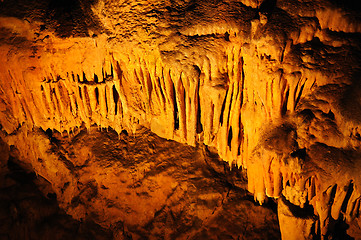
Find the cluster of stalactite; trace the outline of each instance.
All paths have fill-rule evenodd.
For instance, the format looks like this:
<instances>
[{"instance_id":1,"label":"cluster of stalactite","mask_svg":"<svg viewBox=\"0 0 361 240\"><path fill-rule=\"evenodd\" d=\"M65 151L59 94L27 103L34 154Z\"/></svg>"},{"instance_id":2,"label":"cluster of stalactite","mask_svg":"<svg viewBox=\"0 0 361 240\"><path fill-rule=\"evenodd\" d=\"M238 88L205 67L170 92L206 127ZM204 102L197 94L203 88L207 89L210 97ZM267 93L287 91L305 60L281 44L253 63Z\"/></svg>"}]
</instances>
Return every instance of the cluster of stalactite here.
<instances>
[{"instance_id":1,"label":"cluster of stalactite","mask_svg":"<svg viewBox=\"0 0 361 240\"><path fill-rule=\"evenodd\" d=\"M212 70L210 66L194 66L193 75L180 71L175 71L155 57L152 63L148 58L137 58L132 65L110 56L105 59L99 72L52 72L45 75L35 84L33 89L29 89L25 78L17 77L10 70L6 74L9 81L1 81L2 89L7 89L7 101L19 123L26 122L44 129L55 129L64 134L72 134L83 123L88 127L94 124L102 128L111 127L120 133L123 129L132 130L135 124L141 124L149 127L160 136L193 145L200 143L216 147L220 156L231 164L234 163L239 167L247 168L249 190L261 204L268 197L280 197L282 193L292 203L301 207L311 203L320 219L321 234L326 235L330 218L337 220L341 212L349 220L357 216L360 210L360 194L356 186L349 182L346 186L334 184L325 189L316 175L306 178L301 174L300 163L285 164L285 154L265 150L254 153L262 137L260 133L265 124L275 124L287 114L294 112L303 94L311 89L316 80L296 72L287 73L283 68L264 78L265 70L260 66L266 57L255 58L244 53L241 47L232 46L227 54L227 61L223 70L225 84L218 86L212 86Z\"/></svg>"},{"instance_id":2,"label":"cluster of stalactite","mask_svg":"<svg viewBox=\"0 0 361 240\"><path fill-rule=\"evenodd\" d=\"M292 203L299 206L312 205L319 218L320 235L326 236L330 221L339 219L341 212L348 222L359 215L361 194L353 174L346 175L347 179L337 179L338 175L332 175L327 181L317 168L308 169L309 148L316 145L298 126L301 114L317 119L317 114L331 118L329 126L338 125L340 135L347 136L339 141L316 136L319 141L336 148L347 148L352 143L353 149L360 148L360 140L351 141L348 137L355 139L360 136L356 123L343 123L342 117L327 99L311 99L322 86L347 84L347 79L341 83L340 71L336 68L334 75L326 71L322 66L339 62L339 58L332 59L329 55L345 57L337 47L346 44L344 40L334 40L326 28L348 32L359 32L359 25L352 23L338 25L322 12L317 12L320 23L305 18L297 31L292 32L287 40L280 43L268 36L260 37L260 31L268 19L262 15L251 23L252 42L244 42L236 28L223 34L222 29L215 26L210 29L182 29L182 34L191 37L202 35L222 35L223 41L216 54L210 51L188 64L173 61L155 50L117 48L107 44L106 38L69 39L45 38L36 51L30 48L17 55L18 48L1 45L0 57L5 64L0 65L1 119L2 130L10 135L15 134L20 125L59 131L64 134L72 134L83 124L88 128L93 125L103 128L111 127L119 133L124 129L130 132L135 131L137 125L146 126L159 136L191 145L202 144L215 147L222 159L239 167L247 169L248 189L261 204L269 197L279 198L282 194ZM33 144L24 155L38 160L42 150ZM324 44L324 51L308 53L313 49L310 40L318 38L318 45ZM278 128L280 133L273 138L268 131ZM191 55L197 52L191 49L183 55ZM303 118L301 126L308 125Z\"/></svg>"}]
</instances>

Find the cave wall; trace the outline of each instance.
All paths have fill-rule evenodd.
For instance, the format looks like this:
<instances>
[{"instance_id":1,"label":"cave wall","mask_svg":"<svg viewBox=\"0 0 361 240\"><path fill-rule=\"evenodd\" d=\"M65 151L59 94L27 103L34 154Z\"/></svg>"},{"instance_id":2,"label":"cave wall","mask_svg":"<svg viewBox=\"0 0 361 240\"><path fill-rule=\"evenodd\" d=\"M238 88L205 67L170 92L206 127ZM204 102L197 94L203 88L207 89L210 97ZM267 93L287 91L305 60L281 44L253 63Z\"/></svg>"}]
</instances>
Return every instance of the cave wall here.
<instances>
[{"instance_id":1,"label":"cave wall","mask_svg":"<svg viewBox=\"0 0 361 240\"><path fill-rule=\"evenodd\" d=\"M349 222L358 217L361 199L359 170L360 160L360 36L361 26L357 10L337 2L271 1L148 1L132 2L98 1L90 6L86 1L78 6L99 24L79 33L44 24L43 19L11 17L8 13L0 18L2 36L0 50L0 95L2 137L8 144L17 146L21 156L33 165L36 170L51 179L61 174L64 179L70 176L65 163L59 163L56 156L49 154L30 132L35 128L56 130L65 134L74 134L83 124L88 128L95 124L100 128L112 128L119 133L123 130L134 132L138 125L145 126L161 137L192 145L203 144L216 148L220 157L232 165L247 169L248 189L261 204L269 197L279 198L282 194L292 204L303 207L310 204L319 218L319 232L323 237L328 234L330 222L338 220L341 215ZM47 159L45 167L37 163L38 158ZM72 199L62 199L68 203Z\"/></svg>"}]
</instances>

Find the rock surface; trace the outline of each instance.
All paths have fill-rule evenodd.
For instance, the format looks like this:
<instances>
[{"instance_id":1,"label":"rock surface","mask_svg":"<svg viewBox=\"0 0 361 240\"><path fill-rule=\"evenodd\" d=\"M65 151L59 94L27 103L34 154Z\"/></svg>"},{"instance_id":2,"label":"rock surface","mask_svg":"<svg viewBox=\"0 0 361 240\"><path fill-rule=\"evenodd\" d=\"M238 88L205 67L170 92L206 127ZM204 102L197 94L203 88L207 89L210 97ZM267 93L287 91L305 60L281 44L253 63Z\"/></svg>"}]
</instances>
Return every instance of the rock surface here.
<instances>
[{"instance_id":1,"label":"rock surface","mask_svg":"<svg viewBox=\"0 0 361 240\"><path fill-rule=\"evenodd\" d=\"M56 240L69 239L85 240L86 239L102 239L100 240L112 239L112 232L101 227L89 219L86 221L77 221L60 209L56 200L56 195L52 190L51 184L48 181L32 172L28 172L23 169L17 164L18 160L8 155L7 159L1 162L6 164L0 170L0 239L8 240L31 239L52 239ZM2 142L1 147L5 146Z\"/></svg>"},{"instance_id":2,"label":"rock surface","mask_svg":"<svg viewBox=\"0 0 361 240\"><path fill-rule=\"evenodd\" d=\"M0 119L3 141L19 148L19 159L28 163L42 176L59 175L72 192L76 192L78 177L70 178L68 160L59 162L43 145L35 144L42 139L36 132L40 129L72 134L84 124L89 130L94 124L101 128L111 128L120 134L124 129L132 135L140 125L162 137L195 146L201 144L215 148L222 160L247 170L248 189L261 204L272 198L284 197L289 203L302 208L310 206L316 217L311 235L326 239L336 234L335 228L345 223L357 227L361 202L360 179L361 149L360 127L361 119L361 66L361 34L360 4L356 1L284 0L202 1L174 1L158 0L140 1L84 0L59 2L43 0L35 4L26 0L2 2L0 6ZM305 221L291 220L299 225L297 236L308 229L308 217ZM75 207L67 211L80 216L85 211ZM47 163L43 168L38 163L39 159ZM282 221L282 229L287 229L287 221ZM288 214L282 206L278 212ZM72 201L64 198L63 203Z\"/></svg>"},{"instance_id":3,"label":"rock surface","mask_svg":"<svg viewBox=\"0 0 361 240\"><path fill-rule=\"evenodd\" d=\"M195 148L159 138L145 129L139 129L136 136L129 136L125 133L118 135L114 130L101 132L92 127L89 132L84 129L73 137L62 137L58 134L49 132L50 136L43 132L33 133L37 135L35 144L49 147L47 153L58 157L50 163L38 158L38 163L33 163L36 172L46 176L47 180L33 175L33 184L24 172L23 184L15 183L11 187L3 186L1 190L4 201L1 209L11 211L11 206L16 207L17 215L26 215L23 219L14 220L10 212L1 217L5 220L2 233L10 239L48 239L51 232L58 235L58 239L64 239L64 236L80 237L89 235L86 239L148 239L279 239L280 235L275 207L271 202L267 208L255 204L251 195L243 189L246 181L241 171L230 172L228 165L220 161L217 155L204 148ZM55 167L52 174L47 165L66 163L61 173L67 176L59 178ZM15 165L12 155L25 150L13 148L10 152L9 168L13 170ZM64 215L59 215L54 197L61 207L76 220ZM81 224L77 221L99 224L98 229L91 225ZM7 179L18 173L19 167L7 175ZM14 227L19 225L18 221L23 221L15 231ZM48 201L43 195L54 199ZM108 231L108 235L104 234L102 228ZM25 161L20 162L26 168ZM36 183L41 192L35 188ZM49 222L49 226L43 222Z\"/></svg>"}]
</instances>

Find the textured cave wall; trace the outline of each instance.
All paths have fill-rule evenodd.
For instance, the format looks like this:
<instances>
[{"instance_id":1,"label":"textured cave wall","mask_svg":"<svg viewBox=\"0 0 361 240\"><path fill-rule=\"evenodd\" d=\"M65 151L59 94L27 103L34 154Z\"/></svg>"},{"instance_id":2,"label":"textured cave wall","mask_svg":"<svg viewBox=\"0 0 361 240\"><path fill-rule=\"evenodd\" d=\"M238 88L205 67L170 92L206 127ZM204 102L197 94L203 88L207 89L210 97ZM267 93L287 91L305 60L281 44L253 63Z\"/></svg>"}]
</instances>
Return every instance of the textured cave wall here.
<instances>
[{"instance_id":1,"label":"textured cave wall","mask_svg":"<svg viewBox=\"0 0 361 240\"><path fill-rule=\"evenodd\" d=\"M27 239L174 239L280 239L280 235L275 206L271 202L266 206L260 206L253 201L253 196L245 190L245 171L230 171L227 164L221 161L216 153L206 148L196 148L163 139L143 128L138 129L134 135L129 135L124 131L118 135L114 130L100 131L95 126L89 129L83 128L73 136L61 136L57 131L32 131L25 140L30 143L32 138L36 137L36 144L40 145L57 158L39 158L28 166L29 162L25 160L19 160L15 146L11 147L7 165L8 170L0 169L0 239ZM70 215L63 214L56 205L56 198L60 203L61 209ZM27 133L26 128L17 131ZM25 178L20 176L20 172L24 172Z\"/></svg>"},{"instance_id":2,"label":"textured cave wall","mask_svg":"<svg viewBox=\"0 0 361 240\"><path fill-rule=\"evenodd\" d=\"M100 1L58 4L41 1L38 6L31 6L25 1L13 5L5 1L1 9L0 84L2 138L10 145L18 146L21 156L50 181L60 175L73 185L66 163L57 161L58 156L49 153L43 145L38 143L36 135L28 134L33 128L52 129L70 135L83 124L88 128L95 124L101 128L112 128L119 133L123 130L133 133L140 124L162 137L191 145L202 144L215 147L222 159L241 168L247 169L248 189L261 204L269 197L277 198L283 195L288 202L303 208L311 204L318 219L314 231L325 238L337 220L345 218L348 223L359 222L360 198L360 123L361 119L360 74L360 41L361 23L358 3L352 1L171 1ZM72 201L70 192L62 201L65 205ZM47 159L45 167L37 162L38 158ZM18 11L10 11L15 6Z\"/></svg>"}]
</instances>

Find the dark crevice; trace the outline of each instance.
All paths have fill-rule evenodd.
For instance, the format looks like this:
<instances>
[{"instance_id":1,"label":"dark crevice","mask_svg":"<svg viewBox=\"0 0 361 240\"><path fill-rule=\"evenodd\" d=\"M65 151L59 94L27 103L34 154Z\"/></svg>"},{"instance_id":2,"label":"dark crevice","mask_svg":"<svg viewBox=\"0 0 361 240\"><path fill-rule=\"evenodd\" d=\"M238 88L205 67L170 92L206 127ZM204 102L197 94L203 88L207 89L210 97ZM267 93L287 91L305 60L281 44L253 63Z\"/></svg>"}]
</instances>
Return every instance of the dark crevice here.
<instances>
[{"instance_id":1,"label":"dark crevice","mask_svg":"<svg viewBox=\"0 0 361 240\"><path fill-rule=\"evenodd\" d=\"M240 126L238 138L238 150L237 155L241 155L241 147L243 140L244 135L242 134L244 134L243 131L243 125L241 121L241 113L239 116L239 120Z\"/></svg>"},{"instance_id":2,"label":"dark crevice","mask_svg":"<svg viewBox=\"0 0 361 240\"><path fill-rule=\"evenodd\" d=\"M330 226L328 233L326 234L326 238L329 239L339 239L344 239L346 240L355 239L350 237L347 233L348 224L346 224L344 218L343 214L340 214L339 218L334 220L335 219L331 219ZM330 202L328 203L331 207L333 204L337 189L337 184L335 184L332 188L330 196ZM348 194L350 193L348 192L347 192L345 200L346 200ZM343 207L346 209L343 205L341 208ZM345 212L343 211L341 209L341 212Z\"/></svg>"},{"instance_id":3,"label":"dark crevice","mask_svg":"<svg viewBox=\"0 0 361 240\"><path fill-rule=\"evenodd\" d=\"M306 148L301 148L303 149L298 149L294 151L291 153L291 157L295 158L296 157L300 159L304 159L302 160L306 159L307 154L306 152Z\"/></svg>"},{"instance_id":4,"label":"dark crevice","mask_svg":"<svg viewBox=\"0 0 361 240\"><path fill-rule=\"evenodd\" d=\"M57 200L57 196L56 193L49 193L46 195L48 199L53 200Z\"/></svg>"},{"instance_id":5,"label":"dark crevice","mask_svg":"<svg viewBox=\"0 0 361 240\"><path fill-rule=\"evenodd\" d=\"M286 114L287 110L287 106L289 94L289 89L288 89L282 103L281 112L281 116L284 116Z\"/></svg>"},{"instance_id":6,"label":"dark crevice","mask_svg":"<svg viewBox=\"0 0 361 240\"><path fill-rule=\"evenodd\" d=\"M196 131L198 135L200 133L203 132L203 126L201 120L201 109L200 96L199 92L200 86L200 81L198 80L197 97L197 127ZM197 68L199 69L198 66Z\"/></svg>"},{"instance_id":7,"label":"dark crevice","mask_svg":"<svg viewBox=\"0 0 361 240\"><path fill-rule=\"evenodd\" d=\"M176 91L175 88L174 84L172 81L173 93L173 97L174 113L174 129L177 130L179 129L179 113L177 105Z\"/></svg>"},{"instance_id":8,"label":"dark crevice","mask_svg":"<svg viewBox=\"0 0 361 240\"><path fill-rule=\"evenodd\" d=\"M353 185L355 185L351 182L350 181L346 195L341 207L341 212L346 212L347 206L348 204L354 189Z\"/></svg>"},{"instance_id":9,"label":"dark crevice","mask_svg":"<svg viewBox=\"0 0 361 240\"><path fill-rule=\"evenodd\" d=\"M234 93L234 92L232 89L232 91L229 103L229 108L227 120L227 124L229 124L229 120L231 113L231 109L234 95L233 97ZM236 100L236 97L235 98Z\"/></svg>"},{"instance_id":10,"label":"dark crevice","mask_svg":"<svg viewBox=\"0 0 361 240\"><path fill-rule=\"evenodd\" d=\"M54 27L57 34L61 37L80 36L85 37L89 36L89 29L98 32L98 29L100 29L100 23L96 16L91 12L91 6L96 2L93 0L85 0L87 1L79 0L61 0L63 1L55 0L51 0L48 4L47 9L44 9L46 14L40 14L44 16L44 21L49 25Z\"/></svg>"},{"instance_id":11,"label":"dark crevice","mask_svg":"<svg viewBox=\"0 0 361 240\"><path fill-rule=\"evenodd\" d=\"M230 37L229 39L230 35L228 32L225 32L225 33L224 37L226 41L230 41Z\"/></svg>"},{"instance_id":12,"label":"dark crevice","mask_svg":"<svg viewBox=\"0 0 361 240\"><path fill-rule=\"evenodd\" d=\"M94 81L95 83L99 83L99 80L97 75L95 73L94 76Z\"/></svg>"},{"instance_id":13,"label":"dark crevice","mask_svg":"<svg viewBox=\"0 0 361 240\"><path fill-rule=\"evenodd\" d=\"M348 240L354 240L356 239L352 237L347 234L347 230L349 227L349 226L341 217L334 223L333 227L334 231L332 233L332 237L328 237L328 239L334 239L339 240L337 239Z\"/></svg>"},{"instance_id":14,"label":"dark crevice","mask_svg":"<svg viewBox=\"0 0 361 240\"><path fill-rule=\"evenodd\" d=\"M243 93L245 81L244 65L244 61L242 56L241 59L241 77L242 81L241 96L241 108L243 105Z\"/></svg>"},{"instance_id":15,"label":"dark crevice","mask_svg":"<svg viewBox=\"0 0 361 240\"><path fill-rule=\"evenodd\" d=\"M53 136L53 129L52 131L49 127L45 132L45 133L50 141L52 143L54 143L57 144L61 142L56 138ZM55 129L54 131L56 131Z\"/></svg>"},{"instance_id":16,"label":"dark crevice","mask_svg":"<svg viewBox=\"0 0 361 240\"><path fill-rule=\"evenodd\" d=\"M332 205L333 204L337 189L337 184L335 184L332 188L330 196L330 200L329 204Z\"/></svg>"},{"instance_id":17,"label":"dark crevice","mask_svg":"<svg viewBox=\"0 0 361 240\"><path fill-rule=\"evenodd\" d=\"M228 89L227 88L226 94L224 98L224 100L222 105L220 117L219 121L221 126L222 126L223 122L223 118L226 102L228 93Z\"/></svg>"},{"instance_id":18,"label":"dark crevice","mask_svg":"<svg viewBox=\"0 0 361 240\"><path fill-rule=\"evenodd\" d=\"M153 86L151 80L150 74L149 71L145 70L147 74L146 78L148 90L149 102L149 104L151 104L152 98L152 94Z\"/></svg>"},{"instance_id":19,"label":"dark crevice","mask_svg":"<svg viewBox=\"0 0 361 240\"><path fill-rule=\"evenodd\" d=\"M95 89L95 93L97 105L99 105L99 91L97 87Z\"/></svg>"},{"instance_id":20,"label":"dark crevice","mask_svg":"<svg viewBox=\"0 0 361 240\"><path fill-rule=\"evenodd\" d=\"M165 95L163 91L160 78L159 77L157 78L158 82L160 91L162 97L162 101L165 102L166 102L165 98L166 100Z\"/></svg>"},{"instance_id":21,"label":"dark crevice","mask_svg":"<svg viewBox=\"0 0 361 240\"><path fill-rule=\"evenodd\" d=\"M52 88L51 95L51 100L53 103L55 107L57 107L58 110L60 110L60 103L57 97L56 91L55 88Z\"/></svg>"},{"instance_id":22,"label":"dark crevice","mask_svg":"<svg viewBox=\"0 0 361 240\"><path fill-rule=\"evenodd\" d=\"M113 98L115 105L115 115L119 114L118 113L118 106L119 96L118 92L115 87L115 86L114 84L112 88L113 94Z\"/></svg>"},{"instance_id":23,"label":"dark crevice","mask_svg":"<svg viewBox=\"0 0 361 240\"><path fill-rule=\"evenodd\" d=\"M281 56L280 59L281 64L282 63L284 59L285 51L287 46L287 42L286 42L283 47L282 50Z\"/></svg>"},{"instance_id":24,"label":"dark crevice","mask_svg":"<svg viewBox=\"0 0 361 240\"><path fill-rule=\"evenodd\" d=\"M302 95L302 94L305 84L303 84L300 89L300 91L295 101L295 104L294 109L296 109L296 107L299 102Z\"/></svg>"},{"instance_id":25,"label":"dark crevice","mask_svg":"<svg viewBox=\"0 0 361 240\"><path fill-rule=\"evenodd\" d=\"M185 117L186 115L186 104L187 106L186 99L186 91L184 87L185 86L182 86L183 90L183 109L181 109L185 111L182 111L182 114L183 112L182 117L184 113Z\"/></svg>"},{"instance_id":26,"label":"dark crevice","mask_svg":"<svg viewBox=\"0 0 361 240\"><path fill-rule=\"evenodd\" d=\"M73 113L73 109L72 104L69 104L70 112Z\"/></svg>"},{"instance_id":27,"label":"dark crevice","mask_svg":"<svg viewBox=\"0 0 361 240\"><path fill-rule=\"evenodd\" d=\"M81 100L83 99L82 95L82 91L80 86L78 87L79 91L79 95Z\"/></svg>"},{"instance_id":28,"label":"dark crevice","mask_svg":"<svg viewBox=\"0 0 361 240\"><path fill-rule=\"evenodd\" d=\"M107 95L107 88L105 88L105 101L106 111L108 114L108 108Z\"/></svg>"},{"instance_id":29,"label":"dark crevice","mask_svg":"<svg viewBox=\"0 0 361 240\"><path fill-rule=\"evenodd\" d=\"M335 120L335 116L333 112L330 110L329 111L327 114L325 114L326 117L332 120Z\"/></svg>"},{"instance_id":30,"label":"dark crevice","mask_svg":"<svg viewBox=\"0 0 361 240\"><path fill-rule=\"evenodd\" d=\"M199 103L199 102L198 100L197 116L197 125L196 129L197 128L196 130L197 134L201 134L199 133L203 132L203 126L201 122L201 107Z\"/></svg>"},{"instance_id":31,"label":"dark crevice","mask_svg":"<svg viewBox=\"0 0 361 240\"><path fill-rule=\"evenodd\" d=\"M303 122L308 122L312 121L315 117L315 115L312 111L311 109L305 109L301 111L301 113L300 111L298 115L302 118Z\"/></svg>"},{"instance_id":32,"label":"dark crevice","mask_svg":"<svg viewBox=\"0 0 361 240\"><path fill-rule=\"evenodd\" d=\"M89 81L87 81L85 73L83 71L83 83L87 83Z\"/></svg>"},{"instance_id":33,"label":"dark crevice","mask_svg":"<svg viewBox=\"0 0 361 240\"><path fill-rule=\"evenodd\" d=\"M288 180L287 179L286 186L290 186L290 181Z\"/></svg>"},{"instance_id":34,"label":"dark crevice","mask_svg":"<svg viewBox=\"0 0 361 240\"><path fill-rule=\"evenodd\" d=\"M231 128L230 126L228 133L228 139L227 144L230 150L231 150L231 144L233 136L232 126Z\"/></svg>"},{"instance_id":35,"label":"dark crevice","mask_svg":"<svg viewBox=\"0 0 361 240\"><path fill-rule=\"evenodd\" d=\"M78 105L76 100L75 103L76 111L78 111Z\"/></svg>"},{"instance_id":36,"label":"dark crevice","mask_svg":"<svg viewBox=\"0 0 361 240\"><path fill-rule=\"evenodd\" d=\"M116 64L115 68L116 66L115 70L117 74L117 76L119 83L120 87L124 86L123 85L122 80L123 76L123 72L118 61L116 61Z\"/></svg>"},{"instance_id":37,"label":"dark crevice","mask_svg":"<svg viewBox=\"0 0 361 240\"><path fill-rule=\"evenodd\" d=\"M259 8L259 12L260 12L267 15L268 18L271 15L275 8L277 3L277 0L264 0L260 6Z\"/></svg>"},{"instance_id":38,"label":"dark crevice","mask_svg":"<svg viewBox=\"0 0 361 240\"><path fill-rule=\"evenodd\" d=\"M314 209L312 205L307 204L302 208L298 206L293 204L286 199L285 198L283 195L280 200L285 204L292 213L293 216L298 218L305 219L316 219L316 217L314 214Z\"/></svg>"}]
</instances>

